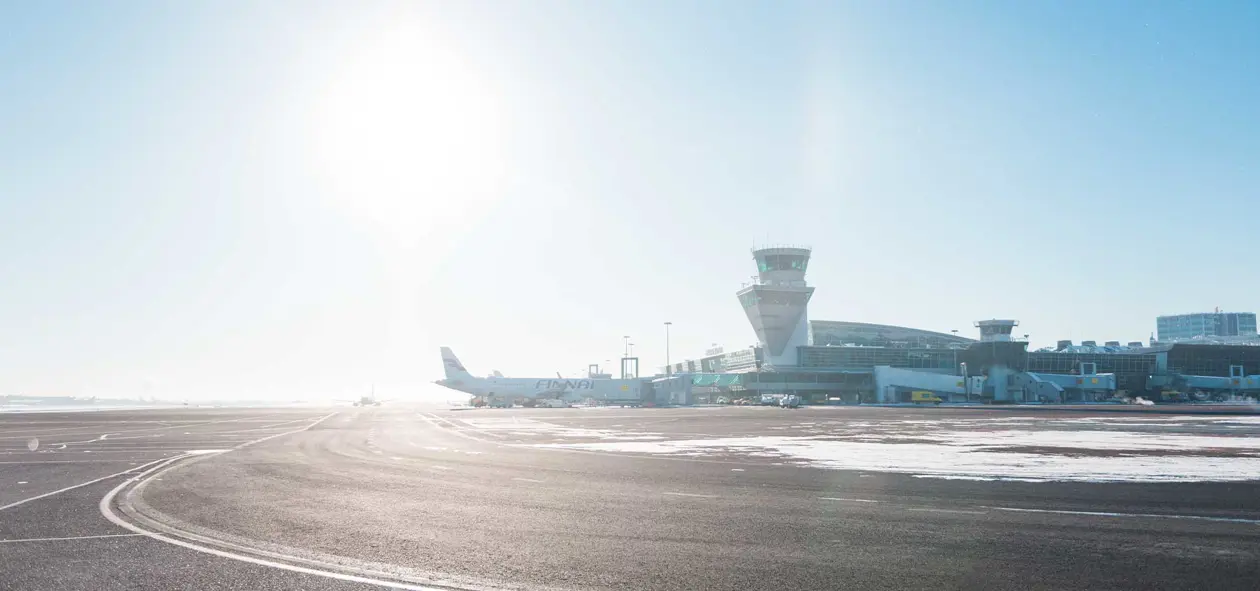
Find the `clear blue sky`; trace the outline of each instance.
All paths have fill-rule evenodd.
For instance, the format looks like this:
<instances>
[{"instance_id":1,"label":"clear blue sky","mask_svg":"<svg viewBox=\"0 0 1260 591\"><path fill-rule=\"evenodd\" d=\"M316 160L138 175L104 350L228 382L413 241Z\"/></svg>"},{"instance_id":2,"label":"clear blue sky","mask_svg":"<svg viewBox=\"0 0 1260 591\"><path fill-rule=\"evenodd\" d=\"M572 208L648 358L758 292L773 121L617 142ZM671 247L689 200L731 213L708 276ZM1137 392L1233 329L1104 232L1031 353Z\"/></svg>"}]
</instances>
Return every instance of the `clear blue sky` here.
<instances>
[{"instance_id":1,"label":"clear blue sky","mask_svg":"<svg viewBox=\"0 0 1260 591\"><path fill-rule=\"evenodd\" d=\"M812 318L892 323L945 331L988 317L1018 317L1036 346L1061 338L1144 339L1160 313L1260 309L1255 220L1260 208L1260 4L1252 2L280 2L0 2L0 392L97 395L325 397L360 393L374 380L387 395L405 395L441 373L436 347L450 344L473 371L526 375L570 374L616 356L627 333L648 368L663 363L663 320L671 320L674 359L697 354L713 342L739 348L755 341L733 294L755 270L748 251L756 243L802 243L814 246Z\"/></svg>"}]
</instances>

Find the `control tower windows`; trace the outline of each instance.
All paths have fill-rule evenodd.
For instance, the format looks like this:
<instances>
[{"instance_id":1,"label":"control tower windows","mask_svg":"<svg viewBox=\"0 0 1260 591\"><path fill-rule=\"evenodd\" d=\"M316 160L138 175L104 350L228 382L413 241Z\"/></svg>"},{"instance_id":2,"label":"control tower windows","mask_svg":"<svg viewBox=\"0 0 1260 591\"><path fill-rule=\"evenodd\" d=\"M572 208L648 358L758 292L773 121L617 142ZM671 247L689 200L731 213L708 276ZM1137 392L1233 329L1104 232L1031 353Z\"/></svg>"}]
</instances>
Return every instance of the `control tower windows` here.
<instances>
[{"instance_id":1,"label":"control tower windows","mask_svg":"<svg viewBox=\"0 0 1260 591\"><path fill-rule=\"evenodd\" d=\"M759 272L782 271L798 271L805 272L807 267L808 259L806 256L798 255L776 254L772 255L764 255L758 261Z\"/></svg>"}]
</instances>

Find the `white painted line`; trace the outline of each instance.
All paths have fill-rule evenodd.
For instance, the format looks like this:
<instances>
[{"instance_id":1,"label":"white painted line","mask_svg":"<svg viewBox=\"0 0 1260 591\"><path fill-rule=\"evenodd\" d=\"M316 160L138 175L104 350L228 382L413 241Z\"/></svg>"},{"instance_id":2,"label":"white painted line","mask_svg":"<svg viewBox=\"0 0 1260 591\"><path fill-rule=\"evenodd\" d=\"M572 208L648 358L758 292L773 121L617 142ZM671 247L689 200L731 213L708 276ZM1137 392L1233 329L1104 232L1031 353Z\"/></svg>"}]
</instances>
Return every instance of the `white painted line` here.
<instances>
[{"instance_id":1,"label":"white painted line","mask_svg":"<svg viewBox=\"0 0 1260 591\"><path fill-rule=\"evenodd\" d=\"M908 508L907 511L941 513L952 514L961 514L980 515L987 514L987 511L963 510L942 509L930 508Z\"/></svg>"},{"instance_id":2,"label":"white painted line","mask_svg":"<svg viewBox=\"0 0 1260 591\"><path fill-rule=\"evenodd\" d=\"M34 542L59 541L81 540L96 539L112 538L133 537L143 535L138 533L128 533L126 534L114 534L66 537L35 538L19 539L0 539L0 544Z\"/></svg>"},{"instance_id":3,"label":"white painted line","mask_svg":"<svg viewBox=\"0 0 1260 591\"><path fill-rule=\"evenodd\" d=\"M6 505L0 506L0 511L12 508L33 501L52 496L116 477L140 470L144 468L167 460L166 458L157 460L119 472L60 489L38 495L11 503Z\"/></svg>"},{"instance_id":4,"label":"white painted line","mask_svg":"<svg viewBox=\"0 0 1260 591\"><path fill-rule=\"evenodd\" d=\"M821 500L840 501L850 502L873 503L878 503L881 501L869 499L847 498L823 497L817 497Z\"/></svg>"},{"instance_id":5,"label":"white painted line","mask_svg":"<svg viewBox=\"0 0 1260 591\"><path fill-rule=\"evenodd\" d=\"M718 495L708 495L691 493L669 492L665 492L661 494L672 496L686 497L703 498L718 498Z\"/></svg>"},{"instance_id":6,"label":"white painted line","mask_svg":"<svg viewBox=\"0 0 1260 591\"><path fill-rule=\"evenodd\" d=\"M430 466L430 469L437 470L451 470L451 468L446 466L436 465L432 466Z\"/></svg>"},{"instance_id":7,"label":"white painted line","mask_svg":"<svg viewBox=\"0 0 1260 591\"><path fill-rule=\"evenodd\" d=\"M517 477L512 478L512 480L517 481L535 483L542 483L545 481L535 479L523 478Z\"/></svg>"},{"instance_id":8,"label":"white painted line","mask_svg":"<svg viewBox=\"0 0 1260 591\"><path fill-rule=\"evenodd\" d=\"M88 449L97 453L107 454L112 453L124 453L146 451L178 450L190 447L204 447L230 445L230 442L219 441L217 442L202 442L206 445L199 445L194 442L173 443L157 446L94 446ZM51 454L68 454L77 453L81 450L85 449L84 446L64 447L56 444L45 446L38 450L13 449L7 450L0 449L0 456L41 456Z\"/></svg>"},{"instance_id":9,"label":"white painted line","mask_svg":"<svg viewBox=\"0 0 1260 591\"><path fill-rule=\"evenodd\" d=\"M178 424L169 424L165 422L140 422L136 424L154 424L162 426L132 429L120 431L113 434L161 431L180 428L196 428L208 425L232 422L259 422L275 420L266 418L266 414L253 416L231 419L224 419L205 421L178 421ZM101 427L99 425L95 427L89 426L82 426L46 429L28 429L28 431L35 431L41 434L54 431L75 430L81 430L86 432L81 433L63 434L63 436L87 436L92 434L92 429ZM0 440L19 439L27 439L29 435L15 435L6 433L0 436ZM61 442L53 442L54 445ZM191 433L185 432L186 435Z\"/></svg>"},{"instance_id":10,"label":"white painted line","mask_svg":"<svg viewBox=\"0 0 1260 591\"><path fill-rule=\"evenodd\" d=\"M731 471L734 472L744 472L745 470L746 469L738 468L732 468Z\"/></svg>"},{"instance_id":11,"label":"white painted line","mask_svg":"<svg viewBox=\"0 0 1260 591\"><path fill-rule=\"evenodd\" d=\"M326 415L303 427L293 430L264 437L237 445L232 449L239 449L276 438L301 432L311 428L328 419L336 415L337 411Z\"/></svg>"},{"instance_id":12,"label":"white painted line","mask_svg":"<svg viewBox=\"0 0 1260 591\"><path fill-rule=\"evenodd\" d=\"M464 432L464 429L449 420L439 416L424 413L420 413L420 417L437 429L463 438L480 442L500 445L496 442L490 441L470 435ZM451 428L443 427L436 422L440 421L451 425ZM486 435L490 434L480 431L475 431Z\"/></svg>"},{"instance_id":13,"label":"white painted line","mask_svg":"<svg viewBox=\"0 0 1260 591\"><path fill-rule=\"evenodd\" d=\"M111 464L119 464L126 463L128 459L135 459L133 458L123 458L125 459L110 460L106 459L96 460L50 460L10 461L0 461L0 465L29 465L52 464Z\"/></svg>"},{"instance_id":14,"label":"white painted line","mask_svg":"<svg viewBox=\"0 0 1260 591\"><path fill-rule=\"evenodd\" d=\"M1006 507L984 507L991 509L1012 512L1055 514L1087 516L1125 518L1152 518L1173 519L1256 524L1260 526L1260 519L1232 518L1195 515L1161 514L1137 513L1102 512L1059 510L1033 509Z\"/></svg>"},{"instance_id":15,"label":"white painted line","mask_svg":"<svg viewBox=\"0 0 1260 591\"><path fill-rule=\"evenodd\" d=\"M389 588L411 591L440 591L436 588L338 572L306 567L270 560L193 543L165 535L142 529L124 520L113 511L111 505L117 494L130 484L141 481L147 475L158 475L165 464L156 466L127 480L108 492L100 501L98 508L102 515L112 523L140 535L181 547L221 557L273 568L345 581L369 584ZM328 564L323 562L256 549L250 549L219 540L213 540L188 532L178 532L183 536L243 551L251 551L276 558L303 562L328 569L339 568L346 570L356 570L353 566ZM371 571L359 569L367 574L377 574Z\"/></svg>"}]
</instances>

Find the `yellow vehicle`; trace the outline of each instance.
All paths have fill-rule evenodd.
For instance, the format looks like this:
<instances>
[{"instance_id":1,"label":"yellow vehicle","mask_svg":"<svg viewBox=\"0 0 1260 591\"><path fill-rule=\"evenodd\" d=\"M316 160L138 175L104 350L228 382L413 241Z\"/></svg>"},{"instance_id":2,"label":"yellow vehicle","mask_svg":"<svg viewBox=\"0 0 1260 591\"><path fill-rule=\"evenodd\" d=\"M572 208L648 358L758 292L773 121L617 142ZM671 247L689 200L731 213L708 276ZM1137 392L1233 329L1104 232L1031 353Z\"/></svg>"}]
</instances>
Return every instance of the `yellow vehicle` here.
<instances>
[{"instance_id":1,"label":"yellow vehicle","mask_svg":"<svg viewBox=\"0 0 1260 591\"><path fill-rule=\"evenodd\" d=\"M929 391L913 391L911 394L911 402L918 404L927 404L925 403L941 404L944 400Z\"/></svg>"}]
</instances>

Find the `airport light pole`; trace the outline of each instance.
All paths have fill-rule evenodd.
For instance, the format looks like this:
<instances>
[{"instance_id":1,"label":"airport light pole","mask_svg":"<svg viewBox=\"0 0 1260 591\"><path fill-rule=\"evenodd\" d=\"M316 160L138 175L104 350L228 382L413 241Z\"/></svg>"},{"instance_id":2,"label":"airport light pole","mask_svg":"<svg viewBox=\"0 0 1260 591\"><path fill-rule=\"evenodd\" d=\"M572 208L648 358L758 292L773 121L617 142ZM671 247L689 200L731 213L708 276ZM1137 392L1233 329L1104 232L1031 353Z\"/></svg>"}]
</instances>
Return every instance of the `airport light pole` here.
<instances>
[{"instance_id":1,"label":"airport light pole","mask_svg":"<svg viewBox=\"0 0 1260 591\"><path fill-rule=\"evenodd\" d=\"M670 351L669 334L672 323L671 321L664 321L665 331L665 355L667 375L668 376L672 375L672 369L670 365Z\"/></svg>"}]
</instances>

